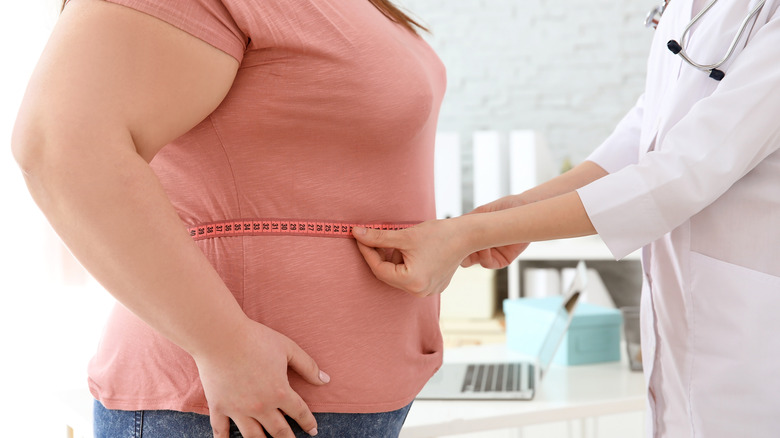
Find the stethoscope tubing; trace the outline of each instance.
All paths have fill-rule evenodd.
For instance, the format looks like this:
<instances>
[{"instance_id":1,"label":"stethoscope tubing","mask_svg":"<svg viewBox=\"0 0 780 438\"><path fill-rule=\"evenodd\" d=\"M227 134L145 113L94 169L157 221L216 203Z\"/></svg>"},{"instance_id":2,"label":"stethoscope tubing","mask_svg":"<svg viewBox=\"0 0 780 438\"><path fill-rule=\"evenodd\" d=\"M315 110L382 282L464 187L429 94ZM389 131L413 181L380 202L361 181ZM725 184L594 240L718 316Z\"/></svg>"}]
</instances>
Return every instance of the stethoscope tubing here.
<instances>
[{"instance_id":1,"label":"stethoscope tubing","mask_svg":"<svg viewBox=\"0 0 780 438\"><path fill-rule=\"evenodd\" d=\"M741 23L737 34L732 41L724 57L719 61L713 64L700 64L692 60L687 54L682 44L680 44L681 50L677 54L681 56L686 62L695 67L702 70L711 70L716 69L728 60L733 53L747 26L749 20L755 17L764 5L767 0L760 0L752 10L749 15L745 17ZM680 40L684 41L691 28L718 0L713 0L694 17L685 28Z\"/></svg>"}]
</instances>

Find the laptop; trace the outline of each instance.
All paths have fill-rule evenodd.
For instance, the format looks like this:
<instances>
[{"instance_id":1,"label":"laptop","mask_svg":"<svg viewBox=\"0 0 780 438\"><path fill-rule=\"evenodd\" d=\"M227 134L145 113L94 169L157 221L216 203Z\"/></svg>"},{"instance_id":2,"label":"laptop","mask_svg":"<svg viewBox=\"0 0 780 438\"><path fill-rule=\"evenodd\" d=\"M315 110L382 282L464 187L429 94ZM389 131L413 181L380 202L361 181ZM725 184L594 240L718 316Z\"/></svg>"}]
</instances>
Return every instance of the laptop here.
<instances>
[{"instance_id":1,"label":"laptop","mask_svg":"<svg viewBox=\"0 0 780 438\"><path fill-rule=\"evenodd\" d=\"M423 400L427 399L444 400L450 399L471 400L477 399L496 400L529 400L533 398L540 383L548 369L563 338L571 323L576 305L586 286L587 280L587 269L584 262L580 261L577 266L574 277L557 311L536 357L528 360L496 363L444 363L441 367L427 383L416 398Z\"/></svg>"}]
</instances>

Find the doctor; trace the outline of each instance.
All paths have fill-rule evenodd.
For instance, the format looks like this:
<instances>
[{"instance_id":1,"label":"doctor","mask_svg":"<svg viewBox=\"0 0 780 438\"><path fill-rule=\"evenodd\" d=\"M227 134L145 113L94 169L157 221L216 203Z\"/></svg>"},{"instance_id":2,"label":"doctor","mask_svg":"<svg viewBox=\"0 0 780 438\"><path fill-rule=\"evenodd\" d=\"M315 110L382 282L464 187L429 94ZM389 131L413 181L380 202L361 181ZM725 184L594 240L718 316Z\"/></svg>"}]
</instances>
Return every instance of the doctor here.
<instances>
[{"instance_id":1,"label":"doctor","mask_svg":"<svg viewBox=\"0 0 780 438\"><path fill-rule=\"evenodd\" d=\"M587 160L567 173L526 192L500 199L459 218L428 222L404 231L354 230L360 250L378 279L421 296L443 292L457 267L479 263L492 269L507 265L529 242L599 233L617 260L642 247L643 251L642 338L644 368L648 386L648 437L780 437L780 19L779 0L709 0L670 0L658 24L650 53L645 92L608 138Z\"/></svg>"}]
</instances>

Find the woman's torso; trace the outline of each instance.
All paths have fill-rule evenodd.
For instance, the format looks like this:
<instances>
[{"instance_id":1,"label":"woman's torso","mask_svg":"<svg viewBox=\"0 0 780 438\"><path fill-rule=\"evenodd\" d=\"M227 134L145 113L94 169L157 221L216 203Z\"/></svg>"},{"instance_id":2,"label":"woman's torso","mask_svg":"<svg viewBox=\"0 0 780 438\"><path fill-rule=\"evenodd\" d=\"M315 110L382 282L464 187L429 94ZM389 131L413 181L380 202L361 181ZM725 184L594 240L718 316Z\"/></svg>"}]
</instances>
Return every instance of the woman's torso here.
<instances>
[{"instance_id":1,"label":"woman's torso","mask_svg":"<svg viewBox=\"0 0 780 438\"><path fill-rule=\"evenodd\" d=\"M371 223L420 222L434 217L432 165L435 128L445 84L444 67L423 40L387 18L367 1L300 0L285 2L225 2L250 40L232 89L218 109L194 129L163 149L151 163L186 226L226 220L263 218ZM406 406L441 361L437 298L416 299L375 280L351 239L290 236L233 236L197 241L250 317L292 338L333 378L330 384L316 389L291 373L291 383L315 412L380 412ZM90 367L91 385L108 407L134 406L207 412L194 365L184 352L169 344L120 307L110 319L102 345Z\"/></svg>"}]
</instances>

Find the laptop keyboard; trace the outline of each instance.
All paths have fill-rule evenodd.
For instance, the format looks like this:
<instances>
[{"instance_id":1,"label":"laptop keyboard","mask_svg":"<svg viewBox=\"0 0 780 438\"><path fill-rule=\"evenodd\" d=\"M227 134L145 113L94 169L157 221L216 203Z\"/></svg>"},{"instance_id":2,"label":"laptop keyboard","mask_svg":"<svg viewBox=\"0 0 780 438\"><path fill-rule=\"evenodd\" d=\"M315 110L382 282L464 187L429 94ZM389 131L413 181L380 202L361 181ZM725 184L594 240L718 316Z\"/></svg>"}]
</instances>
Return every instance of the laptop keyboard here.
<instances>
[{"instance_id":1,"label":"laptop keyboard","mask_svg":"<svg viewBox=\"0 0 780 438\"><path fill-rule=\"evenodd\" d=\"M502 363L500 364L472 364L467 366L466 373L461 390L462 393L471 392L511 392L522 391L528 388L533 388L534 384L533 364L527 363Z\"/></svg>"}]
</instances>

